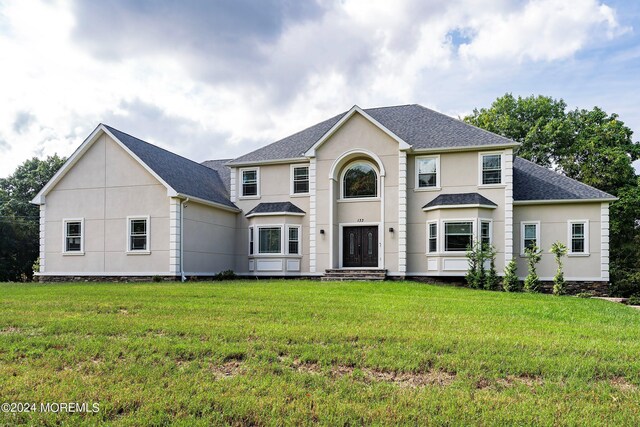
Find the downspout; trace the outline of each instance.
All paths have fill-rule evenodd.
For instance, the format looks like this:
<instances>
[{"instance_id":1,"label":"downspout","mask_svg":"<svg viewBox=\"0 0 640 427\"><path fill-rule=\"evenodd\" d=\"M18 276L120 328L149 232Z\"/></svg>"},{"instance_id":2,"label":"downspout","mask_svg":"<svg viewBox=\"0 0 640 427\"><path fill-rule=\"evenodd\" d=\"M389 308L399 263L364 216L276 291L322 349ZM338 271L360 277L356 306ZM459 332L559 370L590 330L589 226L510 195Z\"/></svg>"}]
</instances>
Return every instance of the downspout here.
<instances>
[{"instance_id":1,"label":"downspout","mask_svg":"<svg viewBox=\"0 0 640 427\"><path fill-rule=\"evenodd\" d=\"M181 281L184 282L186 281L186 277L184 273L184 204L188 202L189 198L188 197L183 201L181 201L180 206L180 265Z\"/></svg>"}]
</instances>

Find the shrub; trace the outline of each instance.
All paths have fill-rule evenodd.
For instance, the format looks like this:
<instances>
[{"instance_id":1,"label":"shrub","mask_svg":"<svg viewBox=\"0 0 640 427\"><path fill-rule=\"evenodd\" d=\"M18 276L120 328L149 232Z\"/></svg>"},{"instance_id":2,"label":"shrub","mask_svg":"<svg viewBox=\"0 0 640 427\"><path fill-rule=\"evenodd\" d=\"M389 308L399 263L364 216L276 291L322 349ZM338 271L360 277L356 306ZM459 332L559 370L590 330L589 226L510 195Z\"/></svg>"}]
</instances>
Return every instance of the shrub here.
<instances>
[{"instance_id":1,"label":"shrub","mask_svg":"<svg viewBox=\"0 0 640 427\"><path fill-rule=\"evenodd\" d=\"M595 295L591 292L587 291L583 292L581 292L576 294L576 297L583 298L590 298L594 296Z\"/></svg>"},{"instance_id":2,"label":"shrub","mask_svg":"<svg viewBox=\"0 0 640 427\"><path fill-rule=\"evenodd\" d=\"M158 275L154 275L152 278L152 281L155 282L160 282L162 281L162 277Z\"/></svg>"},{"instance_id":3,"label":"shrub","mask_svg":"<svg viewBox=\"0 0 640 427\"><path fill-rule=\"evenodd\" d=\"M532 246L525 249L525 256L527 257L528 267L528 274L525 279L524 283L524 287L525 291L530 292L538 292L540 285L540 280L537 274L536 269L536 265L541 259L541 255L542 251L536 246Z\"/></svg>"},{"instance_id":4,"label":"shrub","mask_svg":"<svg viewBox=\"0 0 640 427\"><path fill-rule=\"evenodd\" d=\"M503 283L503 287L504 291L509 292L518 292L522 290L517 275L517 264L515 259L512 259L505 268L504 272Z\"/></svg>"},{"instance_id":5,"label":"shrub","mask_svg":"<svg viewBox=\"0 0 640 427\"><path fill-rule=\"evenodd\" d=\"M486 246L487 259L489 259L490 263L489 270L485 280L485 289L494 290L498 289L499 283L499 278L495 267L496 249L492 246Z\"/></svg>"},{"instance_id":6,"label":"shrub","mask_svg":"<svg viewBox=\"0 0 640 427\"><path fill-rule=\"evenodd\" d=\"M218 281L231 280L235 280L237 277L233 270L227 270L217 273L213 278L213 280Z\"/></svg>"},{"instance_id":7,"label":"shrub","mask_svg":"<svg viewBox=\"0 0 640 427\"><path fill-rule=\"evenodd\" d=\"M499 281L495 267L495 261L496 251L492 246L477 241L473 245L468 247L466 256L467 256L469 266L465 277L469 287L477 289L485 289L490 290L496 288ZM490 260L490 266L487 273L485 266L487 260Z\"/></svg>"},{"instance_id":8,"label":"shrub","mask_svg":"<svg viewBox=\"0 0 640 427\"><path fill-rule=\"evenodd\" d=\"M468 286L472 288L478 288L479 286L480 280L478 268L478 256L476 244L472 246L468 246L467 249L466 256L468 260L468 269L465 278Z\"/></svg>"},{"instance_id":9,"label":"shrub","mask_svg":"<svg viewBox=\"0 0 640 427\"><path fill-rule=\"evenodd\" d=\"M633 305L635 306L640 305L640 295L631 295L627 301L628 306L629 305Z\"/></svg>"},{"instance_id":10,"label":"shrub","mask_svg":"<svg viewBox=\"0 0 640 427\"><path fill-rule=\"evenodd\" d=\"M550 253L554 254L557 267L557 271L553 279L554 284L553 287L553 295L564 295L566 292L566 284L564 278L562 267L562 257L567 254L567 247L562 243L556 240L552 245L550 249Z\"/></svg>"}]
</instances>

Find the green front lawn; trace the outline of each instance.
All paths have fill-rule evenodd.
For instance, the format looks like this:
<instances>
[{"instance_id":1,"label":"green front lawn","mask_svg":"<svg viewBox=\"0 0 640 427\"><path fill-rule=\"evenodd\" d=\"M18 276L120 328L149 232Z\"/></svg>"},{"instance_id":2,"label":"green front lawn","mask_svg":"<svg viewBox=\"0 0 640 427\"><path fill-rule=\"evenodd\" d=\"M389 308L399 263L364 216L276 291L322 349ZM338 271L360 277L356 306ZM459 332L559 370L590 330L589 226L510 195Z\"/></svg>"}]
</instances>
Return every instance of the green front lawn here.
<instances>
[{"instance_id":1,"label":"green front lawn","mask_svg":"<svg viewBox=\"0 0 640 427\"><path fill-rule=\"evenodd\" d=\"M106 423L129 425L169 423L259 425L308 424L447 424L636 425L640 423L640 311L604 301L542 295L509 294L403 282L365 283L328 283L297 281L242 281L225 283L67 284L0 284L0 402L97 402L101 406L96 414L0 414L0 423Z\"/></svg>"}]
</instances>

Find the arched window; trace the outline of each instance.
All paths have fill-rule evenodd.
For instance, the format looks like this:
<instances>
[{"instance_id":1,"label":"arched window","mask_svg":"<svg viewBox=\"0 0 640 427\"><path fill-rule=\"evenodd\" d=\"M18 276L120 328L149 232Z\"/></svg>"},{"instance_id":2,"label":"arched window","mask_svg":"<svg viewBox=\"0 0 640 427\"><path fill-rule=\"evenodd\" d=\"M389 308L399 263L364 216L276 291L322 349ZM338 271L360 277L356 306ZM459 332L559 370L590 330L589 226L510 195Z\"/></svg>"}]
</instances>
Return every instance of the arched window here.
<instances>
[{"instance_id":1,"label":"arched window","mask_svg":"<svg viewBox=\"0 0 640 427\"><path fill-rule=\"evenodd\" d=\"M378 179L376 171L369 163L363 162L355 162L348 167L343 176L343 198L358 198L377 197L377 183Z\"/></svg>"}]
</instances>

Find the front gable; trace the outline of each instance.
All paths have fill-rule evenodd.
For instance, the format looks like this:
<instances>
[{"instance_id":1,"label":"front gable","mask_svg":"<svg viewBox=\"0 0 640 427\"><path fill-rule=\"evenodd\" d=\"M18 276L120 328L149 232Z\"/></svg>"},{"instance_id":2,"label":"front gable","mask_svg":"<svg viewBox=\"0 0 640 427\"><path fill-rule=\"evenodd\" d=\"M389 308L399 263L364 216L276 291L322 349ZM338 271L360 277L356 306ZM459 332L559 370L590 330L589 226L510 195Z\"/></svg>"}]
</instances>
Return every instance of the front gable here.
<instances>
[{"instance_id":1,"label":"front gable","mask_svg":"<svg viewBox=\"0 0 640 427\"><path fill-rule=\"evenodd\" d=\"M305 156L310 157L315 157L318 149L329 140L348 123L353 122L354 117L364 131L366 127L362 119L383 133L389 138L399 144L399 149L403 150L407 150L412 147L384 126L359 107L355 105L305 153Z\"/></svg>"}]
</instances>

